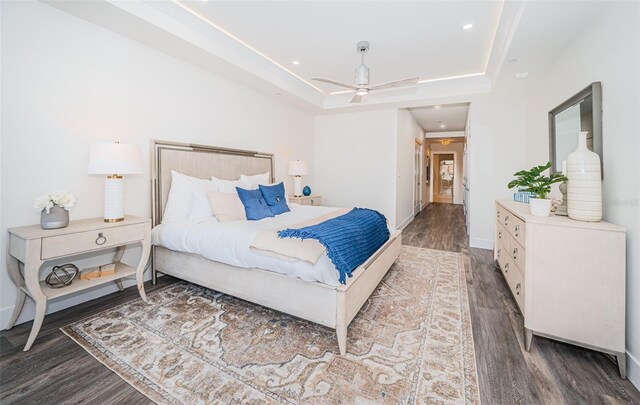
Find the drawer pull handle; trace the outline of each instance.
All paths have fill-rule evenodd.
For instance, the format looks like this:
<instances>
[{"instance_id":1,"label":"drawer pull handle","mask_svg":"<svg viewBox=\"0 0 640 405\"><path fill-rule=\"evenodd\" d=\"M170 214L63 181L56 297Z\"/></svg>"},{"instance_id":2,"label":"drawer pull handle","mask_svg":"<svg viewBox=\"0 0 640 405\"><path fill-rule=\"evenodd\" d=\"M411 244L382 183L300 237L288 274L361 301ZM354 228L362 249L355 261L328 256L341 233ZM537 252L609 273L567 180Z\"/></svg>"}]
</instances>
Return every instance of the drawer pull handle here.
<instances>
[{"instance_id":1,"label":"drawer pull handle","mask_svg":"<svg viewBox=\"0 0 640 405\"><path fill-rule=\"evenodd\" d=\"M501 253L501 249L499 248L497 251L497 257L500 258Z\"/></svg>"},{"instance_id":2,"label":"drawer pull handle","mask_svg":"<svg viewBox=\"0 0 640 405\"><path fill-rule=\"evenodd\" d=\"M520 228L519 224L515 226L515 236L517 237L519 236L519 232Z\"/></svg>"},{"instance_id":3,"label":"drawer pull handle","mask_svg":"<svg viewBox=\"0 0 640 405\"><path fill-rule=\"evenodd\" d=\"M314 206L314 200L312 199L310 201L312 206L313 204Z\"/></svg>"},{"instance_id":4,"label":"drawer pull handle","mask_svg":"<svg viewBox=\"0 0 640 405\"><path fill-rule=\"evenodd\" d=\"M497 217L499 220L500 216L500 210L498 210L497 213Z\"/></svg>"},{"instance_id":5,"label":"drawer pull handle","mask_svg":"<svg viewBox=\"0 0 640 405\"><path fill-rule=\"evenodd\" d=\"M516 295L520 295L521 285L521 283L517 283L516 288Z\"/></svg>"},{"instance_id":6,"label":"drawer pull handle","mask_svg":"<svg viewBox=\"0 0 640 405\"><path fill-rule=\"evenodd\" d=\"M517 246L515 249L514 247L512 254L513 252L513 259L516 260L517 258L518 250Z\"/></svg>"},{"instance_id":7,"label":"drawer pull handle","mask_svg":"<svg viewBox=\"0 0 640 405\"><path fill-rule=\"evenodd\" d=\"M500 229L498 233L498 238L501 239L502 232Z\"/></svg>"},{"instance_id":8,"label":"drawer pull handle","mask_svg":"<svg viewBox=\"0 0 640 405\"><path fill-rule=\"evenodd\" d=\"M98 245L103 245L105 244L107 240L103 233L99 233L97 239L96 237L95 243Z\"/></svg>"},{"instance_id":9,"label":"drawer pull handle","mask_svg":"<svg viewBox=\"0 0 640 405\"><path fill-rule=\"evenodd\" d=\"M504 268L505 266L505 273L508 273L509 265L509 263L505 263Z\"/></svg>"},{"instance_id":10,"label":"drawer pull handle","mask_svg":"<svg viewBox=\"0 0 640 405\"><path fill-rule=\"evenodd\" d=\"M505 216L504 220L504 224L505 226L507 225L509 220L509 216L507 216L509 215Z\"/></svg>"}]
</instances>

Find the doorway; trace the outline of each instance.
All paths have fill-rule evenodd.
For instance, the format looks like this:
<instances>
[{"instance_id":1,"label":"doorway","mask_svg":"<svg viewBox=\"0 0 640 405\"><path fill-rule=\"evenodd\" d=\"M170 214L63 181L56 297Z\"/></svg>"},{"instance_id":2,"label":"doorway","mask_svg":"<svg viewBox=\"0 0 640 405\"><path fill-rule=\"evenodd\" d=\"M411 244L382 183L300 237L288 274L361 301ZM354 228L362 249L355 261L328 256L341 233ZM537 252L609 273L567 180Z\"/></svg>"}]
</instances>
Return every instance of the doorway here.
<instances>
[{"instance_id":1,"label":"doorway","mask_svg":"<svg viewBox=\"0 0 640 405\"><path fill-rule=\"evenodd\" d=\"M457 175L455 167L456 165L456 154L451 152L433 152L433 159L432 172L433 183L431 188L432 198L432 202L447 203L454 203L455 184Z\"/></svg>"}]
</instances>

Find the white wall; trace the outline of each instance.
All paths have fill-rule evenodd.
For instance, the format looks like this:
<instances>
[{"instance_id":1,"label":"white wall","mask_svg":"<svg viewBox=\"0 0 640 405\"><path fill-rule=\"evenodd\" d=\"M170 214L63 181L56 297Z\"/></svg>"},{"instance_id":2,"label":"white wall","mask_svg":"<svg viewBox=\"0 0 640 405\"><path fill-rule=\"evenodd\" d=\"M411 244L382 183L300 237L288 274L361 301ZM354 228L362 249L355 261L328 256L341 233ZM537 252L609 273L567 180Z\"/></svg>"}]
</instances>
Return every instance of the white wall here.
<instances>
[{"instance_id":1,"label":"white wall","mask_svg":"<svg viewBox=\"0 0 640 405\"><path fill-rule=\"evenodd\" d=\"M399 109L397 121L397 144L396 157L397 161L396 170L396 225L399 229L403 229L414 218L414 193L415 157L416 139L422 142L424 131L408 109Z\"/></svg>"},{"instance_id":2,"label":"white wall","mask_svg":"<svg viewBox=\"0 0 640 405\"><path fill-rule=\"evenodd\" d=\"M538 80L532 82L527 115L526 157L528 167L548 159L548 139L547 112L552 109L594 81L601 81L603 89L603 152L604 178L603 182L604 220L627 227L627 343L629 378L640 388L640 208L639 204L640 186L640 113L640 2L611 2L606 4L601 13L568 48L549 70Z\"/></svg>"},{"instance_id":3,"label":"white wall","mask_svg":"<svg viewBox=\"0 0 640 405\"><path fill-rule=\"evenodd\" d=\"M6 227L38 223L39 217L31 208L35 196L57 189L65 189L76 194L78 203L71 213L72 219L102 216L103 178L86 175L89 146L95 142L119 141L141 145L145 167L149 167L149 141L153 138L273 152L276 156L276 178L290 182L286 172L287 161L297 158L306 159L313 168L313 117L271 98L192 66L39 2L1 2L2 48L1 175L2 191L0 205L2 246L5 246ZM126 178L127 213L150 217L150 173L146 169L144 174ZM0 328L5 326L15 298L14 286L8 278L3 258L0 274ZM58 310L77 301L115 290L113 285L82 296L76 296L49 306ZM32 317L32 308L26 306L21 322Z\"/></svg>"},{"instance_id":4,"label":"white wall","mask_svg":"<svg viewBox=\"0 0 640 405\"><path fill-rule=\"evenodd\" d=\"M431 155L435 153L450 153L455 154L454 180L453 203L456 204L463 204L463 165L464 143L451 143L448 145L443 145L439 143L430 143ZM433 169L433 176L436 176L439 169L434 166ZM438 190L433 190L434 195Z\"/></svg>"},{"instance_id":5,"label":"white wall","mask_svg":"<svg viewBox=\"0 0 640 405\"><path fill-rule=\"evenodd\" d=\"M525 156L525 82L515 80L510 77L501 77L494 84L491 93L478 95L472 98L469 114L469 132L467 149L468 153L470 199L469 203L470 215L470 226L469 233L471 246L489 249L493 249L494 215L494 199L512 198L512 191L506 187L515 172L522 169Z\"/></svg>"},{"instance_id":6,"label":"white wall","mask_svg":"<svg viewBox=\"0 0 640 405\"><path fill-rule=\"evenodd\" d=\"M392 226L396 227L395 201L397 109L316 116L315 121L314 168L315 188L314 192L322 195L324 205L343 207L366 207L376 209L385 215Z\"/></svg>"}]
</instances>

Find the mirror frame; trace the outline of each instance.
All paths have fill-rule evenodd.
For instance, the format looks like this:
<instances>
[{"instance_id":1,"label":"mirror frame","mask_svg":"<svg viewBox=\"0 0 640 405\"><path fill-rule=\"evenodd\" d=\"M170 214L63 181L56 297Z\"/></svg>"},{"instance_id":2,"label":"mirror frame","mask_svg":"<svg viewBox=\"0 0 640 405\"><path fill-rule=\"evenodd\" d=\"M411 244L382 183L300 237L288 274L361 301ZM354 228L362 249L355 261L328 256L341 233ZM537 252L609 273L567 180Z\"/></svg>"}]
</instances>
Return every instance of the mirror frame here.
<instances>
[{"instance_id":1,"label":"mirror frame","mask_svg":"<svg viewBox=\"0 0 640 405\"><path fill-rule=\"evenodd\" d=\"M602 127L602 87L601 82L594 82L558 106L551 110L548 114L549 125L550 153L549 160L552 164L551 169L551 173L561 173L561 162L556 162L555 149L556 132L555 123L555 118L557 114L578 103L592 95L593 127L593 151L600 156L601 164L601 168L603 168L603 150Z\"/></svg>"}]
</instances>

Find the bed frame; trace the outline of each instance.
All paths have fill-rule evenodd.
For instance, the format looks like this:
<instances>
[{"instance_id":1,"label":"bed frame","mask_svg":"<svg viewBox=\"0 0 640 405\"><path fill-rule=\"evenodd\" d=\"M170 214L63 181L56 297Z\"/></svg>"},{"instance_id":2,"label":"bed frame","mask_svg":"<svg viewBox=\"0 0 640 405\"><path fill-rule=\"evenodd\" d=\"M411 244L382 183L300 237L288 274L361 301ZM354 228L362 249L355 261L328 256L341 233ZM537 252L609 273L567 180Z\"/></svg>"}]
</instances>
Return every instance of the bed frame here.
<instances>
[{"instance_id":1,"label":"bed frame","mask_svg":"<svg viewBox=\"0 0 640 405\"><path fill-rule=\"evenodd\" d=\"M401 232L397 231L388 241L354 272L345 285L335 287L316 282L309 282L266 270L241 268L209 260L199 255L173 251L161 246L152 246L152 272L155 285L157 272L169 275L316 323L335 329L341 356L346 353L348 326L399 255L401 246ZM171 181L171 169L195 177L208 179L212 176L235 181L241 174L252 175L267 172L274 173L274 158L273 154L200 145L151 140L152 184L152 221L154 226L160 223L167 200Z\"/></svg>"}]
</instances>

